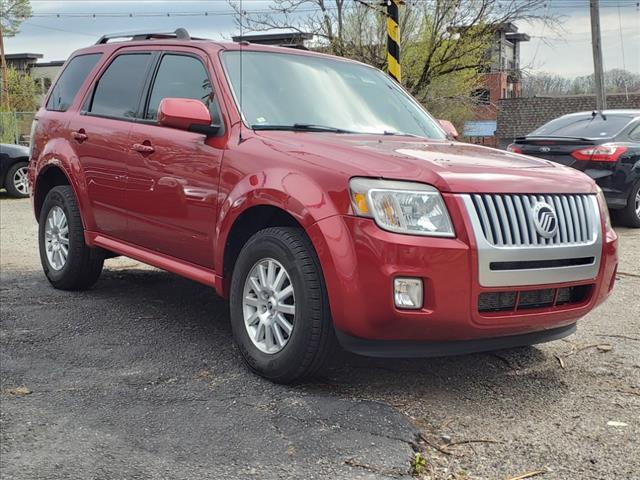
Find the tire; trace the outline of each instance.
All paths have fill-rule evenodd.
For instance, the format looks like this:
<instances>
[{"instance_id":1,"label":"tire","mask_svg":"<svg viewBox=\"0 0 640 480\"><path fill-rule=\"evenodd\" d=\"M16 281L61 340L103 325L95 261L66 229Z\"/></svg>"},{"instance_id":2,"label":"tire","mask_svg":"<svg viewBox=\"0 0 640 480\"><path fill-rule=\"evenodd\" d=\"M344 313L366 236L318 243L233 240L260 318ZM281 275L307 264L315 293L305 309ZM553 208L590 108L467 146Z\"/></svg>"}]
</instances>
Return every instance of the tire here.
<instances>
[{"instance_id":1,"label":"tire","mask_svg":"<svg viewBox=\"0 0 640 480\"><path fill-rule=\"evenodd\" d=\"M67 290L85 290L93 286L100 276L103 267L104 255L100 249L94 249L87 246L84 240L84 230L78 205L72 188L67 185L55 187L48 193L44 201L39 220L39 245L41 261L45 275L49 281L56 289ZM66 238L67 256L63 262L60 255L49 257L47 253L48 247L51 256L55 246L59 246L60 253L64 251L62 247L65 243L65 222L60 220L61 216L61 211L66 221ZM56 219L61 226L51 229L46 227L50 219L56 225ZM47 236L48 232L53 234Z\"/></svg>"},{"instance_id":2,"label":"tire","mask_svg":"<svg viewBox=\"0 0 640 480\"><path fill-rule=\"evenodd\" d=\"M10 196L16 198L25 198L29 196L29 189L26 183L26 178L28 162L17 162L11 166L7 172L5 183L5 189Z\"/></svg>"},{"instance_id":3,"label":"tire","mask_svg":"<svg viewBox=\"0 0 640 480\"><path fill-rule=\"evenodd\" d=\"M628 198L626 207L624 209L616 211L616 217L622 225L633 228L640 228L640 212L638 209L640 205L640 182L639 180L631 190Z\"/></svg>"},{"instance_id":4,"label":"tire","mask_svg":"<svg viewBox=\"0 0 640 480\"><path fill-rule=\"evenodd\" d=\"M241 250L233 271L230 296L231 322L234 339L248 367L256 373L272 381L287 384L315 375L324 367L336 348L337 342L331 318L326 290L318 258L310 241L300 229L287 227L266 228L253 235ZM244 298L251 297L251 303L259 302L254 283L249 280L261 265L265 268L265 278L269 277L269 261L274 267L270 285L275 293L271 298L279 298L278 292L284 292L291 285L293 293L281 301L277 300L272 314L277 319L271 320L265 317L264 327L262 317L254 327L247 326L244 318L252 318L251 312L268 306L249 305ZM293 326L288 337L278 318L279 313ZM281 287L276 286L282 267L286 275ZM264 328L264 342L256 343L260 335L259 328ZM282 346L278 344L277 332L286 343ZM269 343L277 351L268 352ZM262 315L269 315L271 311L265 311ZM271 341L267 341L269 328ZM293 314L283 312L292 309ZM252 277L260 283L260 278ZM273 322L270 328L268 322Z\"/></svg>"}]
</instances>

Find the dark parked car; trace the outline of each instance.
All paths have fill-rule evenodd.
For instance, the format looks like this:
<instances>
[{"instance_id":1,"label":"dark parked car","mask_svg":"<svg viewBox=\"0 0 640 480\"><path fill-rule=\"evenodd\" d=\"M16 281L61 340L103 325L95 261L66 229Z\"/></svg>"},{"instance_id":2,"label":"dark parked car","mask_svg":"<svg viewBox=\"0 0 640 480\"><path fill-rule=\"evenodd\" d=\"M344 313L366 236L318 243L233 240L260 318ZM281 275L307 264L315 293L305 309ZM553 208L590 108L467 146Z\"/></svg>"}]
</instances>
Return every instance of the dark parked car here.
<instances>
[{"instance_id":1,"label":"dark parked car","mask_svg":"<svg viewBox=\"0 0 640 480\"><path fill-rule=\"evenodd\" d=\"M0 186L4 187L9 195L13 197L22 198L29 196L29 191L27 174L28 170L29 148L20 145L6 144L0 144Z\"/></svg>"},{"instance_id":2,"label":"dark parked car","mask_svg":"<svg viewBox=\"0 0 640 480\"><path fill-rule=\"evenodd\" d=\"M573 167L591 176L603 190L609 207L620 222L627 226L640 228L640 110L612 110L601 112L580 112L562 116L545 124L525 137L517 138L514 143L508 146L508 151L534 156Z\"/></svg>"}]
</instances>

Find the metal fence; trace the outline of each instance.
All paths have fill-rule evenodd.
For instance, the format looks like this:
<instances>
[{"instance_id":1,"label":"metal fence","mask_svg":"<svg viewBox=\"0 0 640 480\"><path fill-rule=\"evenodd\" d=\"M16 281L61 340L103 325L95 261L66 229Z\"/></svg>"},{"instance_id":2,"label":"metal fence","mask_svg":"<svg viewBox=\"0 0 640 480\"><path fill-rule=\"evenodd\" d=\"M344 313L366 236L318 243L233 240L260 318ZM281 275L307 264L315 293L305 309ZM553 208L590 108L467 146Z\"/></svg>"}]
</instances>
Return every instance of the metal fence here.
<instances>
[{"instance_id":1,"label":"metal fence","mask_svg":"<svg viewBox=\"0 0 640 480\"><path fill-rule=\"evenodd\" d=\"M30 137L31 125L36 112L0 112L0 143L29 145Z\"/></svg>"}]
</instances>

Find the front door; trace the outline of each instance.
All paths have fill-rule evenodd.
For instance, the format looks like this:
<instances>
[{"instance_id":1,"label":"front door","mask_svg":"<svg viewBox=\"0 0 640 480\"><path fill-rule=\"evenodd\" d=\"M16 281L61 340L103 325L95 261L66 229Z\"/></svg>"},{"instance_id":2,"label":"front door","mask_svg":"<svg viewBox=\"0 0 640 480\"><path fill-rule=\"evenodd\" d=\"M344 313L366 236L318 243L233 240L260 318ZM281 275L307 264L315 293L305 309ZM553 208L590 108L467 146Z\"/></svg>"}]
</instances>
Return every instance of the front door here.
<instances>
[{"instance_id":1,"label":"front door","mask_svg":"<svg viewBox=\"0 0 640 480\"><path fill-rule=\"evenodd\" d=\"M156 121L159 103L164 98L188 98L201 100L210 108L214 122L219 123L219 111L207 65L206 58L184 52L167 52L162 55L150 89L142 120L134 125L131 134L131 141L134 154L128 163L127 197L129 206L128 235L132 242L143 247L208 268L213 268L214 248L213 242L216 218L218 180L223 152L223 138L207 138L202 134L159 126Z\"/></svg>"}]
</instances>

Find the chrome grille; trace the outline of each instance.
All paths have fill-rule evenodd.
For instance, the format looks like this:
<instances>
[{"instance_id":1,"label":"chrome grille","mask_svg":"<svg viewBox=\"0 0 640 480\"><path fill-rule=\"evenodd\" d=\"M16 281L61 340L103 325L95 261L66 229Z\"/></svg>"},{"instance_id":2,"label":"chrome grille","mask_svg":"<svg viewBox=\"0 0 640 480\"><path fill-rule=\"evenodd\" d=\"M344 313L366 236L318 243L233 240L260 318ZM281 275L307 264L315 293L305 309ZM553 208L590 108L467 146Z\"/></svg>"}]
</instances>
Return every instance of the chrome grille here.
<instances>
[{"instance_id":1,"label":"chrome grille","mask_svg":"<svg viewBox=\"0 0 640 480\"><path fill-rule=\"evenodd\" d=\"M547 195L495 194L474 194L470 196L485 238L490 245L501 247L542 246L549 245L575 245L592 243L596 239L600 224L599 212L594 195ZM537 202L545 202L554 207L558 221L558 230L553 238L545 238L538 233L534 225L533 208Z\"/></svg>"}]
</instances>

